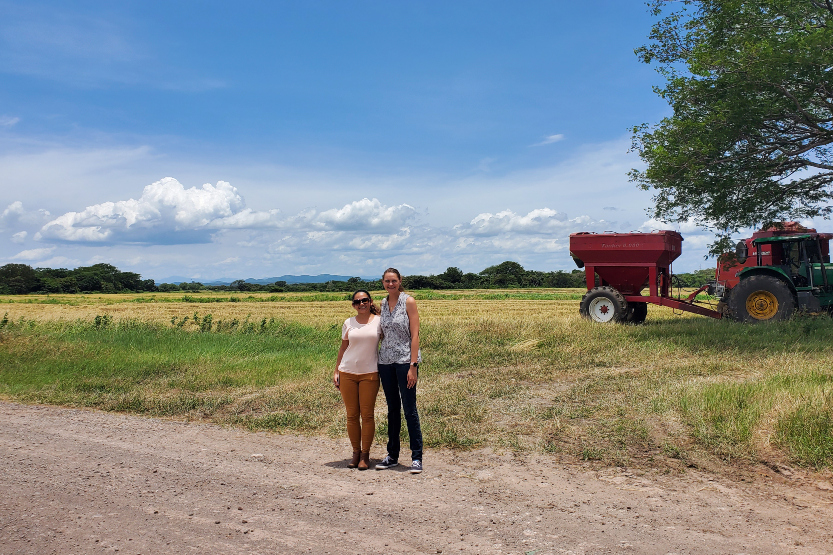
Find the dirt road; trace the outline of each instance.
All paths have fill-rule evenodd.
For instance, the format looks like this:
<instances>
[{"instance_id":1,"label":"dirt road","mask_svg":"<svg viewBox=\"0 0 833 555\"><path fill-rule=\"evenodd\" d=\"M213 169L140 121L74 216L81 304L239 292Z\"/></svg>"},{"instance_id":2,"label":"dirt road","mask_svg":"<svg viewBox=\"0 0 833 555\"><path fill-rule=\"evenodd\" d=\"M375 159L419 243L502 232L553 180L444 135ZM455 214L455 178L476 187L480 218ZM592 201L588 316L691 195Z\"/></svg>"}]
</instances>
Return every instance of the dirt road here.
<instances>
[{"instance_id":1,"label":"dirt road","mask_svg":"<svg viewBox=\"0 0 833 555\"><path fill-rule=\"evenodd\" d=\"M594 471L576 466L563 466L546 457L517 458L484 451L457 453L427 451L425 473L412 476L403 469L361 472L345 468L350 445L344 441L245 432L213 426L69 409L0 403L0 550L3 554L322 553L453 553L515 554L586 553L680 554L689 553L833 553L833 488L825 480L797 487L778 477L760 476L753 484L735 483L694 471L672 477L616 469ZM371 456L384 455L378 446Z\"/></svg>"}]
</instances>

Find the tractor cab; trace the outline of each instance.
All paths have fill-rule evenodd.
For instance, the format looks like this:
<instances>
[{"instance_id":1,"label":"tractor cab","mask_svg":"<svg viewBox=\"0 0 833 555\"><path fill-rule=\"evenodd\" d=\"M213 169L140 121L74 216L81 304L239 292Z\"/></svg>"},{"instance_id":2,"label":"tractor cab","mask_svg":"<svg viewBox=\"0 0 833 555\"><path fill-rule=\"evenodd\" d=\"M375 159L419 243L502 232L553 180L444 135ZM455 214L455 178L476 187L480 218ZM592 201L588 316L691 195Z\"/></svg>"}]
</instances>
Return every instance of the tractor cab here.
<instances>
[{"instance_id":1,"label":"tractor cab","mask_svg":"<svg viewBox=\"0 0 833 555\"><path fill-rule=\"evenodd\" d=\"M756 266L742 270L737 274L739 278L751 273L760 273L761 268L766 268L781 275L792 284L796 291L807 290L822 292L830 291L833 276L828 275L828 271L833 270L830 264L829 249L829 234L810 233L808 234L753 238L752 243L755 249ZM769 254L769 264L764 263L764 254Z\"/></svg>"}]
</instances>

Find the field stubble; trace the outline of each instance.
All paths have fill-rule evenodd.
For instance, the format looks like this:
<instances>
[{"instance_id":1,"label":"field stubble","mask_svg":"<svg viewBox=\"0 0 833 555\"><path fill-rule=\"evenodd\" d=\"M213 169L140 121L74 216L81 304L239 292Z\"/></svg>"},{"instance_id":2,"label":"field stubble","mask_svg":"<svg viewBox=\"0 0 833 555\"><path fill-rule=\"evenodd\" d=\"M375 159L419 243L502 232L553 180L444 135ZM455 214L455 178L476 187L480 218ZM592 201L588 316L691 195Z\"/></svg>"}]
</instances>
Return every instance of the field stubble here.
<instances>
[{"instance_id":1,"label":"field stubble","mask_svg":"<svg viewBox=\"0 0 833 555\"><path fill-rule=\"evenodd\" d=\"M750 326L672 313L652 306L645 326L597 326L578 317L577 292L559 290L527 299L525 292L485 292L419 293L425 363L421 369L420 410L427 445L460 448L488 445L500 449L546 452L614 465L650 465L670 469L759 461L769 464L798 464L817 469L833 467L833 373L830 369L833 324L829 319L806 317L770 326ZM0 328L0 393L7 398L190 419L203 419L260 430L345 436L341 400L330 382L342 321L352 312L342 293L329 300L300 295L278 302L263 294L229 301L230 296L202 296L198 303L176 295L46 298L0 299ZM377 403L378 441L386 436L383 398Z\"/></svg>"}]
</instances>

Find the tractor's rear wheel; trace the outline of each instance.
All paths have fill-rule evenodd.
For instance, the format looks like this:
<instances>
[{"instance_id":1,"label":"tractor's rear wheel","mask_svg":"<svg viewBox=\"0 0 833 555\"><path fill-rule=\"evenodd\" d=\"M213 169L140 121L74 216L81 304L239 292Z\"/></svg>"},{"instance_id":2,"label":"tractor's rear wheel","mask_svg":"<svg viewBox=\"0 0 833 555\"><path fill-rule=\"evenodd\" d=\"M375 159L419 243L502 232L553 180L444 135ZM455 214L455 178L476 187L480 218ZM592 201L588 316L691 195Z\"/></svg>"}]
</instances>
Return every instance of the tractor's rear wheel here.
<instances>
[{"instance_id":1,"label":"tractor's rear wheel","mask_svg":"<svg viewBox=\"0 0 833 555\"><path fill-rule=\"evenodd\" d=\"M627 318L627 322L635 324L640 324L644 322L647 316L648 308L648 304L644 302L629 302L628 304L629 308Z\"/></svg>"},{"instance_id":2,"label":"tractor's rear wheel","mask_svg":"<svg viewBox=\"0 0 833 555\"><path fill-rule=\"evenodd\" d=\"M729 312L732 318L738 321L752 323L781 321L789 319L795 310L796 301L789 287L780 279L770 276L752 276L743 280L732 289L728 304Z\"/></svg>"},{"instance_id":3,"label":"tractor's rear wheel","mask_svg":"<svg viewBox=\"0 0 833 555\"><path fill-rule=\"evenodd\" d=\"M614 288L607 286L600 286L592 289L586 293L582 299L580 306L580 314L586 318L596 322L603 323L615 322L616 323L627 321L629 310L628 303L620 293Z\"/></svg>"}]
</instances>

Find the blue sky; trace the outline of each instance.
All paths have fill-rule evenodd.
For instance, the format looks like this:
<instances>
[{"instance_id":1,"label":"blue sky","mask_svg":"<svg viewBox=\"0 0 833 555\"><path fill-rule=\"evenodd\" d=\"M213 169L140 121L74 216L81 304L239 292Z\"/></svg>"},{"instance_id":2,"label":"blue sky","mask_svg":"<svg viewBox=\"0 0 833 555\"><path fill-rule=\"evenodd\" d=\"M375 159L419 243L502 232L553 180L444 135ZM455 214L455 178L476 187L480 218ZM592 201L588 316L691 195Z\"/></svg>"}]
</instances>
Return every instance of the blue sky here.
<instances>
[{"instance_id":1,"label":"blue sky","mask_svg":"<svg viewBox=\"0 0 833 555\"><path fill-rule=\"evenodd\" d=\"M473 272L508 259L535 270L572 269L567 238L574 231L681 229L648 220L649 195L628 182L627 171L641 163L629 150L629 127L666 116L669 108L650 90L661 78L632 54L650 31L651 19L643 2L602 1L305 2L0 2L0 261L61 268L104 262L159 280L172 275L202 279L326 273L371 276L392 265L407 273L437 273L452 265ZM684 226L684 254L674 269L684 271L713 265L702 259L710 236L692 226Z\"/></svg>"}]
</instances>

